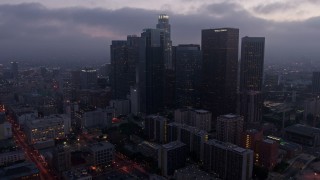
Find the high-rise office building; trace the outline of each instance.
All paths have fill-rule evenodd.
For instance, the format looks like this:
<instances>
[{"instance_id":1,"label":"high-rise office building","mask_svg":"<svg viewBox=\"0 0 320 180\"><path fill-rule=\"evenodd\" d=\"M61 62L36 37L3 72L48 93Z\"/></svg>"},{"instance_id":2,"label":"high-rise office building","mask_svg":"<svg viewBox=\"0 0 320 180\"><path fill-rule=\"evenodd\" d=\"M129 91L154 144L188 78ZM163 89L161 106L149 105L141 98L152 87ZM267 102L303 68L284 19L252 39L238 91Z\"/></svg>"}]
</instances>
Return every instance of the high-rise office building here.
<instances>
[{"instance_id":1,"label":"high-rise office building","mask_svg":"<svg viewBox=\"0 0 320 180\"><path fill-rule=\"evenodd\" d=\"M174 171L185 166L186 160L186 153L187 149L185 144L179 141L174 141L167 144L162 145L161 155L158 160L159 164L158 164L163 176L172 176L174 173Z\"/></svg>"},{"instance_id":2,"label":"high-rise office building","mask_svg":"<svg viewBox=\"0 0 320 180\"><path fill-rule=\"evenodd\" d=\"M128 35L127 38L128 57L128 81L130 86L135 86L136 84L138 74L137 72L139 60L139 54L140 48L139 50L140 41L140 37L136 35Z\"/></svg>"},{"instance_id":3,"label":"high-rise office building","mask_svg":"<svg viewBox=\"0 0 320 180\"><path fill-rule=\"evenodd\" d=\"M240 82L239 105L239 110L240 115L244 116L245 121L250 124L254 123L261 122L262 118L263 99L263 95L261 91L263 83L263 69L264 61L265 37L243 37L242 40L241 51L240 74Z\"/></svg>"},{"instance_id":4,"label":"high-rise office building","mask_svg":"<svg viewBox=\"0 0 320 180\"><path fill-rule=\"evenodd\" d=\"M165 118L165 117L154 115L150 115L145 118L145 124L144 133L146 136L148 140L160 143L165 143L167 138L166 136L167 134L167 129L166 131L168 119Z\"/></svg>"},{"instance_id":5,"label":"high-rise office building","mask_svg":"<svg viewBox=\"0 0 320 180\"><path fill-rule=\"evenodd\" d=\"M151 114L159 112L163 110L164 106L164 35L163 30L157 29L146 29L141 35L140 45L139 62L139 75L138 79L140 98L140 111L145 114Z\"/></svg>"},{"instance_id":6,"label":"high-rise office building","mask_svg":"<svg viewBox=\"0 0 320 180\"><path fill-rule=\"evenodd\" d=\"M203 143L207 141L209 136L208 132L199 129L194 127L183 124L177 123L173 122L175 123L169 123L166 128L166 132L167 142L175 141L177 140L182 142L186 145L188 150L188 154L194 158L194 160L198 161L203 160Z\"/></svg>"},{"instance_id":7,"label":"high-rise office building","mask_svg":"<svg viewBox=\"0 0 320 180\"><path fill-rule=\"evenodd\" d=\"M156 26L156 28L162 31L163 35L163 49L164 47L163 56L164 66L165 70L164 77L164 100L163 98L165 108L172 108L174 107L174 103L175 97L174 99L175 91L175 73L174 68L175 70L175 63L174 65L172 54L173 54L173 50L171 38L171 26L169 23L169 16L165 14L160 14L158 17L158 22Z\"/></svg>"},{"instance_id":8,"label":"high-rise office building","mask_svg":"<svg viewBox=\"0 0 320 180\"><path fill-rule=\"evenodd\" d=\"M227 142L239 145L241 145L241 141L243 130L243 117L238 115L230 114L226 114L228 115L222 115L217 118L217 124L216 128L217 132L217 139L224 142Z\"/></svg>"},{"instance_id":9,"label":"high-rise office building","mask_svg":"<svg viewBox=\"0 0 320 180\"><path fill-rule=\"evenodd\" d=\"M265 42L265 38L263 37L244 37L242 38L241 49L240 74L240 91L261 91L262 87L263 74L264 56Z\"/></svg>"},{"instance_id":10,"label":"high-rise office building","mask_svg":"<svg viewBox=\"0 0 320 180\"><path fill-rule=\"evenodd\" d=\"M18 76L18 72L19 74L18 69L18 62L11 62L11 65L10 70L13 78L17 78Z\"/></svg>"},{"instance_id":11,"label":"high-rise office building","mask_svg":"<svg viewBox=\"0 0 320 180\"><path fill-rule=\"evenodd\" d=\"M234 113L236 112L237 86L237 70L238 56L239 34L239 29L231 28L221 28L217 29L208 29L202 30L202 66L202 78L203 82L202 87L202 101L203 108L211 110L214 118L218 116L223 114ZM214 123L211 124L214 126Z\"/></svg>"},{"instance_id":12,"label":"high-rise office building","mask_svg":"<svg viewBox=\"0 0 320 180\"><path fill-rule=\"evenodd\" d=\"M191 126L193 126L199 129L209 132L211 131L212 114L210 111L198 109L192 109L184 108L182 109L176 109L174 112L174 121L178 123L185 124Z\"/></svg>"},{"instance_id":13,"label":"high-rise office building","mask_svg":"<svg viewBox=\"0 0 320 180\"><path fill-rule=\"evenodd\" d=\"M163 30L164 34L164 56L165 68L168 69L174 69L174 65L172 61L172 49L171 32L171 26L169 23L169 16L165 14L160 14L158 18L158 23L156 26L157 29Z\"/></svg>"},{"instance_id":14,"label":"high-rise office building","mask_svg":"<svg viewBox=\"0 0 320 180\"><path fill-rule=\"evenodd\" d=\"M239 93L239 111L240 115L244 116L244 119L246 123L246 127L247 126L251 124L255 124L258 123L262 121L263 105L264 97L262 92L260 91L245 91Z\"/></svg>"},{"instance_id":15,"label":"high-rise office building","mask_svg":"<svg viewBox=\"0 0 320 180\"><path fill-rule=\"evenodd\" d=\"M176 107L183 107L187 106L194 107L200 105L200 94L199 89L201 77L200 78L201 68L201 54L200 45L190 44L186 44L184 45L178 45L175 49L175 70L176 82L175 89Z\"/></svg>"},{"instance_id":16,"label":"high-rise office building","mask_svg":"<svg viewBox=\"0 0 320 180\"><path fill-rule=\"evenodd\" d=\"M112 41L112 43L110 47L111 61L111 77L110 82L111 80L112 97L116 99L120 99L125 98L128 93L129 87L127 77L128 79L128 57L127 59L128 54L127 41L123 40L118 40L116 41Z\"/></svg>"},{"instance_id":17,"label":"high-rise office building","mask_svg":"<svg viewBox=\"0 0 320 180\"><path fill-rule=\"evenodd\" d=\"M94 69L88 68L84 68L86 69L81 70L80 75L80 83L81 89L93 89L97 87L97 71Z\"/></svg>"},{"instance_id":18,"label":"high-rise office building","mask_svg":"<svg viewBox=\"0 0 320 180\"><path fill-rule=\"evenodd\" d=\"M251 179L252 175L253 165L253 150L244 149L235 145L228 143L222 142L212 139L204 143L204 168L206 171L218 174L220 179L231 180L237 179L240 180L246 180Z\"/></svg>"},{"instance_id":19,"label":"high-rise office building","mask_svg":"<svg viewBox=\"0 0 320 180\"><path fill-rule=\"evenodd\" d=\"M111 57L111 75L110 79L112 92L112 97L115 99L126 99L128 94L130 93L130 87L135 85L136 81L136 70L139 59L139 51L140 37L133 35L129 35L126 40L117 40L113 41L110 47Z\"/></svg>"},{"instance_id":20,"label":"high-rise office building","mask_svg":"<svg viewBox=\"0 0 320 180\"><path fill-rule=\"evenodd\" d=\"M312 92L315 93L320 93L320 72L313 72L312 79Z\"/></svg>"}]
</instances>

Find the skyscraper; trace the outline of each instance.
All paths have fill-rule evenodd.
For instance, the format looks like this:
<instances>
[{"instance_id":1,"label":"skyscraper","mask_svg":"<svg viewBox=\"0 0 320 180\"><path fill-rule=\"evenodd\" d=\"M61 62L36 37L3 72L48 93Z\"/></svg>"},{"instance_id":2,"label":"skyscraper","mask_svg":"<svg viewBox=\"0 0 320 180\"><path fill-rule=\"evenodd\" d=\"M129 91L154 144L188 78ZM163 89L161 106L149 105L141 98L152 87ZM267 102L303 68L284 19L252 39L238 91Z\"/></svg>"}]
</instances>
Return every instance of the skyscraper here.
<instances>
[{"instance_id":1,"label":"skyscraper","mask_svg":"<svg viewBox=\"0 0 320 180\"><path fill-rule=\"evenodd\" d=\"M217 134L217 139L220 141L227 142L239 145L240 146L241 145L241 141L243 130L243 117L238 115L228 114L226 115L222 115L217 118L217 128L216 126Z\"/></svg>"},{"instance_id":2,"label":"skyscraper","mask_svg":"<svg viewBox=\"0 0 320 180\"><path fill-rule=\"evenodd\" d=\"M204 143L204 161L203 165L205 170L216 173L218 174L219 178L227 180L232 180L236 179L241 180L246 180L251 179L252 175L253 165L253 151L248 149L244 149L238 146L228 143L221 142L214 139L212 139Z\"/></svg>"},{"instance_id":3,"label":"skyscraper","mask_svg":"<svg viewBox=\"0 0 320 180\"><path fill-rule=\"evenodd\" d=\"M139 75L138 79L140 98L140 112L147 114L151 114L159 112L163 110L164 106L164 63L163 59L164 55L164 34L162 30L158 29L146 29L141 35L140 45L139 62Z\"/></svg>"},{"instance_id":4,"label":"skyscraper","mask_svg":"<svg viewBox=\"0 0 320 180\"><path fill-rule=\"evenodd\" d=\"M111 57L111 77L110 82L111 80L112 97L116 99L121 99L125 98L130 88L127 80L128 76L128 54L127 41L123 40L119 40L115 41L112 41L112 43L110 47Z\"/></svg>"},{"instance_id":5,"label":"skyscraper","mask_svg":"<svg viewBox=\"0 0 320 180\"><path fill-rule=\"evenodd\" d=\"M80 83L81 89L93 89L97 87L97 71L95 69L87 68L83 68L85 69L81 70L80 75Z\"/></svg>"},{"instance_id":6,"label":"skyscraper","mask_svg":"<svg viewBox=\"0 0 320 180\"><path fill-rule=\"evenodd\" d=\"M158 18L158 23L156 26L156 28L162 31L163 35L163 49L164 47L163 56L164 66L165 70L164 75L164 106L167 108L172 108L174 107L174 103L175 97L174 99L175 91L175 71L174 73L175 66L172 55L173 51L172 49L171 32L171 26L169 23L169 16L165 14L160 14Z\"/></svg>"},{"instance_id":7,"label":"skyscraper","mask_svg":"<svg viewBox=\"0 0 320 180\"><path fill-rule=\"evenodd\" d=\"M200 98L199 100L200 93L199 91L201 66L201 56L200 45L189 44L185 45L178 45L175 49L175 56L176 64L175 68L176 80L175 91L176 105L177 107L192 106L192 107L200 105Z\"/></svg>"},{"instance_id":8,"label":"skyscraper","mask_svg":"<svg viewBox=\"0 0 320 180\"><path fill-rule=\"evenodd\" d=\"M240 90L241 92L246 91L261 91L262 87L263 71L264 60L265 38L263 37L244 37L242 38L241 49L241 53L240 74Z\"/></svg>"},{"instance_id":9,"label":"skyscraper","mask_svg":"<svg viewBox=\"0 0 320 180\"><path fill-rule=\"evenodd\" d=\"M15 61L11 62L11 69L10 69L12 77L15 78L19 77L18 76L18 62L13 62Z\"/></svg>"},{"instance_id":10,"label":"skyscraper","mask_svg":"<svg viewBox=\"0 0 320 180\"><path fill-rule=\"evenodd\" d=\"M160 14L158 18L158 23L156 26L156 28L164 31L164 56L165 68L168 69L173 69L174 67L172 60L172 49L171 32L171 26L169 23L169 16L165 14Z\"/></svg>"},{"instance_id":11,"label":"skyscraper","mask_svg":"<svg viewBox=\"0 0 320 180\"><path fill-rule=\"evenodd\" d=\"M313 72L312 79L312 92L315 93L319 93L320 91L320 72Z\"/></svg>"},{"instance_id":12,"label":"skyscraper","mask_svg":"<svg viewBox=\"0 0 320 180\"><path fill-rule=\"evenodd\" d=\"M211 110L214 118L222 114L235 113L236 109L236 104L237 74L238 51L239 35L239 29L231 28L220 28L218 29L208 29L202 30L202 55L203 61L202 70L203 74L202 78L203 82L202 87L202 98L203 108Z\"/></svg>"},{"instance_id":13,"label":"skyscraper","mask_svg":"<svg viewBox=\"0 0 320 180\"><path fill-rule=\"evenodd\" d=\"M111 81L112 94L113 98L118 99L125 99L130 92L130 87L135 85L136 81L136 70L139 59L139 51L140 37L133 35L129 35L126 40L120 40L112 41L112 45L110 46L111 58L111 77L110 81Z\"/></svg>"},{"instance_id":14,"label":"skyscraper","mask_svg":"<svg viewBox=\"0 0 320 180\"><path fill-rule=\"evenodd\" d=\"M240 78L239 109L241 115L244 116L246 122L251 123L261 122L262 118L263 98L263 94L261 93L262 87L263 71L264 57L265 37L243 37L242 40L241 51L240 74Z\"/></svg>"}]
</instances>

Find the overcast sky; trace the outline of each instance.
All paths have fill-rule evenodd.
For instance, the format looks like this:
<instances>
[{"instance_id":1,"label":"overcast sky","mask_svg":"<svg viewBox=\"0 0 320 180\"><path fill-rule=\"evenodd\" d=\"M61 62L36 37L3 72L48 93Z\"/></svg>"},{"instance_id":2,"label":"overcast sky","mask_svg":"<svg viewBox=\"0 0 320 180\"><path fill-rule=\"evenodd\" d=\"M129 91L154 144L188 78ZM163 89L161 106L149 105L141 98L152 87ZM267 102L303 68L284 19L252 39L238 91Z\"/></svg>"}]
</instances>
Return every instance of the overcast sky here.
<instances>
[{"instance_id":1,"label":"overcast sky","mask_svg":"<svg viewBox=\"0 0 320 180\"><path fill-rule=\"evenodd\" d=\"M172 37L174 45L185 43L196 43L200 45L201 29L225 27L234 27L240 29L240 37L247 36L266 36L266 61L283 61L304 59L316 61L320 60L320 0L314 0L181 0L49 0L0 0L0 63L14 60L21 61L82 61L109 62L109 48L111 40L124 39L130 34L140 34L144 28L154 28L157 22L157 16L161 13L167 13L170 17L170 23L172 27Z\"/></svg>"}]
</instances>

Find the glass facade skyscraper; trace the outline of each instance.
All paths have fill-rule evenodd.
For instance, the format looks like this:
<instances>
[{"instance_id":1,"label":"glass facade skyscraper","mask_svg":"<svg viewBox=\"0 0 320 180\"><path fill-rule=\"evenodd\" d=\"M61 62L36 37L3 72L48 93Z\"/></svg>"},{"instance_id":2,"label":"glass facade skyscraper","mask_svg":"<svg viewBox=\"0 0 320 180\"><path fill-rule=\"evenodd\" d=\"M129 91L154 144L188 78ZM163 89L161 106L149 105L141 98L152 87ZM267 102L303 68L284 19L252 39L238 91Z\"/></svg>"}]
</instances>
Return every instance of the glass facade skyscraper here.
<instances>
[{"instance_id":1,"label":"glass facade skyscraper","mask_svg":"<svg viewBox=\"0 0 320 180\"><path fill-rule=\"evenodd\" d=\"M208 29L202 30L202 57L203 61L202 70L202 106L206 109L212 111L213 119L220 115L232 113L235 113L236 109L237 85L237 69L238 55L239 33L239 29L231 28L221 28L217 29Z\"/></svg>"},{"instance_id":2,"label":"glass facade skyscraper","mask_svg":"<svg viewBox=\"0 0 320 180\"><path fill-rule=\"evenodd\" d=\"M262 118L263 100L262 87L263 73L264 57L265 37L242 37L241 49L240 72L240 81L239 106L239 110L240 115L244 116L244 118L246 125L254 123L258 123L261 122Z\"/></svg>"},{"instance_id":3,"label":"glass facade skyscraper","mask_svg":"<svg viewBox=\"0 0 320 180\"><path fill-rule=\"evenodd\" d=\"M140 92L140 112L147 114L151 114L159 112L163 110L164 104L164 50L164 35L163 30L157 29L146 29L141 35L140 45L139 62L139 74L138 81Z\"/></svg>"}]
</instances>

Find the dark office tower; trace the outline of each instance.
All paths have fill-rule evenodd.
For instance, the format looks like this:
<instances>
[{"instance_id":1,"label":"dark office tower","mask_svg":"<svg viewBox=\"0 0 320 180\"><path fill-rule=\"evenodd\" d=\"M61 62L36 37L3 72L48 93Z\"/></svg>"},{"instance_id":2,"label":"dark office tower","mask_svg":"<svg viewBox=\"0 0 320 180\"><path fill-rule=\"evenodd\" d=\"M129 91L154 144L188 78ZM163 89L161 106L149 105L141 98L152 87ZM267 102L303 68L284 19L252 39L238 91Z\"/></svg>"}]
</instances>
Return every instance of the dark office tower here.
<instances>
[{"instance_id":1,"label":"dark office tower","mask_svg":"<svg viewBox=\"0 0 320 180\"><path fill-rule=\"evenodd\" d=\"M191 106L192 107L199 106L200 102L199 97L199 88L201 77L199 76L201 71L201 54L200 45L189 44L185 45L178 45L175 49L175 54L176 66L175 70L176 76L175 95L176 101L176 106L179 107Z\"/></svg>"},{"instance_id":2,"label":"dark office tower","mask_svg":"<svg viewBox=\"0 0 320 180\"><path fill-rule=\"evenodd\" d=\"M113 98L118 99L125 99L130 92L130 86L134 86L136 82L136 69L139 58L139 48L140 38L134 35L128 35L126 41L122 40L112 41L112 45L110 46L111 58L111 76L110 80L111 84Z\"/></svg>"},{"instance_id":3,"label":"dark office tower","mask_svg":"<svg viewBox=\"0 0 320 180\"><path fill-rule=\"evenodd\" d=\"M264 57L265 37L243 37L242 40L241 50L240 75L240 86L239 101L240 99L239 105L240 115L244 116L245 121L248 123L254 123L261 122L262 118L263 96L261 92L262 88L263 72Z\"/></svg>"},{"instance_id":4,"label":"dark office tower","mask_svg":"<svg viewBox=\"0 0 320 180\"><path fill-rule=\"evenodd\" d=\"M217 128L216 126L217 133L217 137L216 137L219 141L232 143L234 144L241 145L241 140L243 132L243 117L238 115L229 114L227 115L222 115L217 118Z\"/></svg>"},{"instance_id":5,"label":"dark office tower","mask_svg":"<svg viewBox=\"0 0 320 180\"><path fill-rule=\"evenodd\" d=\"M10 68L12 76L13 78L17 78L18 76L18 62L11 62L11 70Z\"/></svg>"},{"instance_id":6,"label":"dark office tower","mask_svg":"<svg viewBox=\"0 0 320 180\"><path fill-rule=\"evenodd\" d=\"M137 66L139 62L139 53L140 37L139 37L135 35L131 35L127 36L128 57L128 64L129 68L128 75L129 85L131 86L135 86L137 77Z\"/></svg>"},{"instance_id":7,"label":"dark office tower","mask_svg":"<svg viewBox=\"0 0 320 180\"><path fill-rule=\"evenodd\" d=\"M93 89L97 87L97 70L89 68L84 68L86 69L81 70L80 75L80 83L81 89Z\"/></svg>"},{"instance_id":8,"label":"dark office tower","mask_svg":"<svg viewBox=\"0 0 320 180\"><path fill-rule=\"evenodd\" d=\"M239 29L229 28L220 28L218 29L208 29L202 30L202 59L203 57L202 66L202 78L203 82L202 89L202 102L203 108L207 109L212 111L213 119L219 115L231 113L235 113L236 109L236 100L237 95L236 91L237 87L237 71L238 53L239 33Z\"/></svg>"},{"instance_id":9,"label":"dark office tower","mask_svg":"<svg viewBox=\"0 0 320 180\"><path fill-rule=\"evenodd\" d=\"M165 68L168 69L174 69L174 65L172 61L172 49L171 32L171 27L169 23L169 16L165 14L160 14L158 18L158 23L156 26L157 29L160 29L164 31L164 54Z\"/></svg>"},{"instance_id":10,"label":"dark office tower","mask_svg":"<svg viewBox=\"0 0 320 180\"><path fill-rule=\"evenodd\" d=\"M263 37L243 37L242 39L241 48L241 52L240 73L240 92L247 91L261 91L262 87L263 74L264 56L265 38Z\"/></svg>"},{"instance_id":11,"label":"dark office tower","mask_svg":"<svg viewBox=\"0 0 320 180\"><path fill-rule=\"evenodd\" d=\"M128 69L129 71L128 62L128 54L127 41L123 40L119 40L115 41L112 41L112 43L110 47L111 57L111 80L110 78L112 93L112 97L115 99L122 99L126 98L126 97L129 92L130 87L128 81Z\"/></svg>"},{"instance_id":12,"label":"dark office tower","mask_svg":"<svg viewBox=\"0 0 320 180\"><path fill-rule=\"evenodd\" d=\"M312 89L313 93L320 93L320 72L313 72L312 81Z\"/></svg>"},{"instance_id":13,"label":"dark office tower","mask_svg":"<svg viewBox=\"0 0 320 180\"><path fill-rule=\"evenodd\" d=\"M140 112L147 114L151 114L159 112L163 110L164 104L164 63L163 59L164 51L164 35L162 30L158 29L146 29L141 35L140 45L139 62L139 74L138 81L140 92Z\"/></svg>"},{"instance_id":14,"label":"dark office tower","mask_svg":"<svg viewBox=\"0 0 320 180\"><path fill-rule=\"evenodd\" d=\"M171 31L171 27L169 23L169 16L165 14L160 14L158 18L158 23L156 26L157 29L159 29L163 31L164 38L164 47L163 45L164 51L164 59L163 59L165 66L165 70L164 75L165 73L164 80L164 106L167 108L172 108L174 107L174 103L175 81L175 75L174 68L175 68L174 64L172 60L172 50Z\"/></svg>"}]
</instances>

